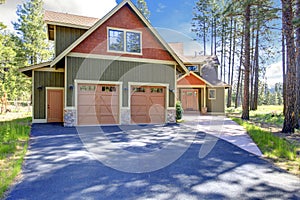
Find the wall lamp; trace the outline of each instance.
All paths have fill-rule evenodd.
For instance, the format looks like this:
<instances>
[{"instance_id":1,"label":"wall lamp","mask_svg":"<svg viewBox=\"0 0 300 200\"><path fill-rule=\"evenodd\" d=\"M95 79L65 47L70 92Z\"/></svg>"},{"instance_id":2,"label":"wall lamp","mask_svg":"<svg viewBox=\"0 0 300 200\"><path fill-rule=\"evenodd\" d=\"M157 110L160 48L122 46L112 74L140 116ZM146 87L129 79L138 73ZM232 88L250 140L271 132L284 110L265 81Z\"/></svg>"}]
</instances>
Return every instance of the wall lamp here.
<instances>
[{"instance_id":1,"label":"wall lamp","mask_svg":"<svg viewBox=\"0 0 300 200\"><path fill-rule=\"evenodd\" d=\"M73 90L74 89L74 85L70 84L69 87L70 90Z\"/></svg>"},{"instance_id":2,"label":"wall lamp","mask_svg":"<svg viewBox=\"0 0 300 200\"><path fill-rule=\"evenodd\" d=\"M37 87L38 90L42 90L43 88L43 86L41 85Z\"/></svg>"},{"instance_id":3,"label":"wall lamp","mask_svg":"<svg viewBox=\"0 0 300 200\"><path fill-rule=\"evenodd\" d=\"M175 89L169 89L169 93L170 92L174 93L175 91Z\"/></svg>"}]
</instances>

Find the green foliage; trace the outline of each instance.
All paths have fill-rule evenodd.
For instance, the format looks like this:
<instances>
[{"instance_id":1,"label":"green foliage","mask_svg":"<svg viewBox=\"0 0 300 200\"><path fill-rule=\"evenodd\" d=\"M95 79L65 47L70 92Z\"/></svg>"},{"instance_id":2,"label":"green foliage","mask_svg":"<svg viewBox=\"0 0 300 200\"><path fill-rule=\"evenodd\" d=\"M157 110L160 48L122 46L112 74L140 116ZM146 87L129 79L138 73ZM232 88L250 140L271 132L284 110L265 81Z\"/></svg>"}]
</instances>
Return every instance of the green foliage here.
<instances>
[{"instance_id":1,"label":"green foliage","mask_svg":"<svg viewBox=\"0 0 300 200\"><path fill-rule=\"evenodd\" d=\"M14 27L18 34L21 41L20 45L26 59L30 65L37 64L47 60L51 57L51 53L49 50L49 44L47 38L46 27L43 20L43 0L30 0L24 2L23 5L19 5L17 9L18 21L13 23Z\"/></svg>"},{"instance_id":2,"label":"green foliage","mask_svg":"<svg viewBox=\"0 0 300 200\"><path fill-rule=\"evenodd\" d=\"M137 7L147 20L149 20L150 16L150 12L148 8L147 4L145 0L137 0Z\"/></svg>"},{"instance_id":3,"label":"green foliage","mask_svg":"<svg viewBox=\"0 0 300 200\"><path fill-rule=\"evenodd\" d=\"M238 118L233 118L233 120L244 127L247 131L253 140L258 146L264 155L270 158L274 159L283 158L289 160L294 160L298 157L296 153L297 147L296 145L291 143L284 139L277 136L275 136L271 133L267 131L265 131L258 127L249 123Z\"/></svg>"},{"instance_id":4,"label":"green foliage","mask_svg":"<svg viewBox=\"0 0 300 200\"><path fill-rule=\"evenodd\" d=\"M25 156L28 144L27 145L29 138L30 128L29 124L32 118L25 118L21 119L10 121L0 123L0 165L0 199L3 195L3 194L12 183L17 175L19 174L23 161L24 156Z\"/></svg>"},{"instance_id":5,"label":"green foliage","mask_svg":"<svg viewBox=\"0 0 300 200\"><path fill-rule=\"evenodd\" d=\"M176 120L181 120L182 118L183 110L182 105L180 101L177 101L176 104Z\"/></svg>"}]
</instances>

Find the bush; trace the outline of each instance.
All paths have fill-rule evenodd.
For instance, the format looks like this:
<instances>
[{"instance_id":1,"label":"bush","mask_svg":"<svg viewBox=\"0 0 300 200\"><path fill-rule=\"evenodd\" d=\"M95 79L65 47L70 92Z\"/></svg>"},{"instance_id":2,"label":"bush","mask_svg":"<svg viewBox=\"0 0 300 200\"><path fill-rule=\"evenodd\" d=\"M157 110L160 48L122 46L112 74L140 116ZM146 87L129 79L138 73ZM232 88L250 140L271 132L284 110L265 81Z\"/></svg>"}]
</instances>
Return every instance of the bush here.
<instances>
[{"instance_id":1,"label":"bush","mask_svg":"<svg viewBox=\"0 0 300 200\"><path fill-rule=\"evenodd\" d=\"M176 120L178 120L182 119L183 110L182 105L180 101L177 101L176 104Z\"/></svg>"}]
</instances>

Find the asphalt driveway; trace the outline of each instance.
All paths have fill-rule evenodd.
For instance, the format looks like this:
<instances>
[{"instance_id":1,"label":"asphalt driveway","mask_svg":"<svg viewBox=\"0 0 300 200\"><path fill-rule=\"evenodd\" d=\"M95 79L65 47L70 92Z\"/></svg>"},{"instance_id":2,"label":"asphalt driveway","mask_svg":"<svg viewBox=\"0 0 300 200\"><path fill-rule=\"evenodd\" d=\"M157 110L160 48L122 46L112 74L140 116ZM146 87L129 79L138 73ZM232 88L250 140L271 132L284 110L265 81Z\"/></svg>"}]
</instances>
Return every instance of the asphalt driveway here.
<instances>
[{"instance_id":1,"label":"asphalt driveway","mask_svg":"<svg viewBox=\"0 0 300 200\"><path fill-rule=\"evenodd\" d=\"M300 179L280 170L261 158L223 140L217 139L213 136L184 125L149 126L91 127L85 129L65 128L58 124L34 124L32 128L32 135L28 152L23 169L23 179L11 190L6 199L125 199L271 199L300 199ZM206 151L205 155L200 153Z\"/></svg>"}]
</instances>

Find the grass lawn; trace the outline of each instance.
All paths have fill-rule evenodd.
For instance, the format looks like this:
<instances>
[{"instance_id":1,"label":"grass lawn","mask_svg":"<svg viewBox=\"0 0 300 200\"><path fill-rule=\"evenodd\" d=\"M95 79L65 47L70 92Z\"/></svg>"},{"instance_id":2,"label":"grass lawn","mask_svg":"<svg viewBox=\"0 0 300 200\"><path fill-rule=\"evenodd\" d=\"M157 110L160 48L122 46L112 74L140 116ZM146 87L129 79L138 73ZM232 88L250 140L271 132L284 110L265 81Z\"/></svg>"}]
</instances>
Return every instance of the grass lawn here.
<instances>
[{"instance_id":1,"label":"grass lawn","mask_svg":"<svg viewBox=\"0 0 300 200\"><path fill-rule=\"evenodd\" d=\"M287 170L296 175L300 176L300 156L296 154L300 149L300 137L296 140L292 140L288 137L284 137L284 134L280 134L281 137L278 136L278 131L280 132L283 124L284 118L282 112L283 106L260 106L257 111L250 111L250 121L245 121L241 120L240 117L242 112L241 108L235 109L231 108L227 109L227 113L232 119L245 128L253 140L257 145L263 153L264 157L269 158L277 165L283 169ZM298 133L293 138L299 137Z\"/></svg>"},{"instance_id":2,"label":"grass lawn","mask_svg":"<svg viewBox=\"0 0 300 200\"><path fill-rule=\"evenodd\" d=\"M17 119L9 121L0 122L0 198L3 197L4 193L13 182L19 173L21 169L22 163L27 150L28 142L30 133L30 129L31 117L26 117L28 118Z\"/></svg>"}]
</instances>

